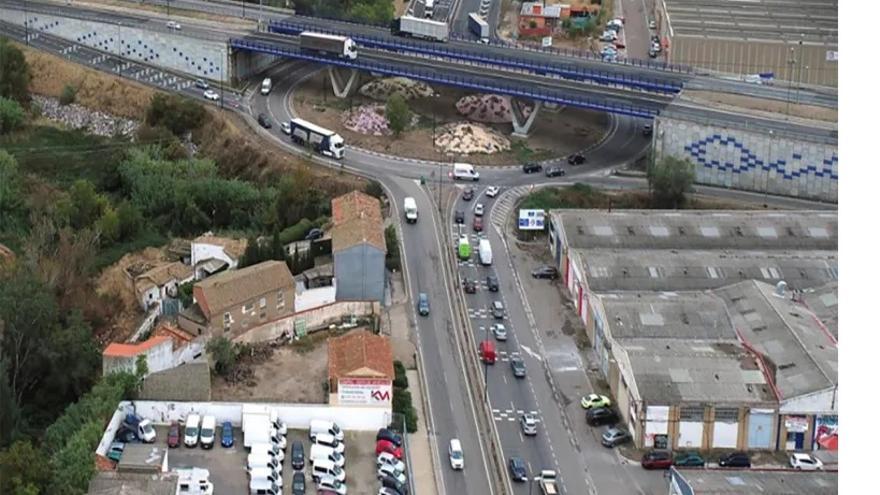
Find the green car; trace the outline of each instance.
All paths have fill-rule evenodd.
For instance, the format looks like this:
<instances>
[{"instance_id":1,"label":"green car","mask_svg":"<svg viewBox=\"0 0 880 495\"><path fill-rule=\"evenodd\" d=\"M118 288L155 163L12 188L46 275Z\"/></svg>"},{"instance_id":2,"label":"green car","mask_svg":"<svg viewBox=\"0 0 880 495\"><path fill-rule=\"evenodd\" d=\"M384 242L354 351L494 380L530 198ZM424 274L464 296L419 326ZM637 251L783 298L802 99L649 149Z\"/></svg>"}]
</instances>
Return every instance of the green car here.
<instances>
[{"instance_id":1,"label":"green car","mask_svg":"<svg viewBox=\"0 0 880 495\"><path fill-rule=\"evenodd\" d=\"M610 406L611 402L609 398L603 395L595 394L590 394L581 398L581 404L584 409L589 409L606 407Z\"/></svg>"},{"instance_id":2,"label":"green car","mask_svg":"<svg viewBox=\"0 0 880 495\"><path fill-rule=\"evenodd\" d=\"M674 460L674 465L677 466L702 467L705 465L705 461L698 453L694 452L684 452L677 455Z\"/></svg>"},{"instance_id":3,"label":"green car","mask_svg":"<svg viewBox=\"0 0 880 495\"><path fill-rule=\"evenodd\" d=\"M125 444L121 442L113 442L109 448L107 452L107 457L115 462L119 462L122 456L124 450Z\"/></svg>"}]
</instances>

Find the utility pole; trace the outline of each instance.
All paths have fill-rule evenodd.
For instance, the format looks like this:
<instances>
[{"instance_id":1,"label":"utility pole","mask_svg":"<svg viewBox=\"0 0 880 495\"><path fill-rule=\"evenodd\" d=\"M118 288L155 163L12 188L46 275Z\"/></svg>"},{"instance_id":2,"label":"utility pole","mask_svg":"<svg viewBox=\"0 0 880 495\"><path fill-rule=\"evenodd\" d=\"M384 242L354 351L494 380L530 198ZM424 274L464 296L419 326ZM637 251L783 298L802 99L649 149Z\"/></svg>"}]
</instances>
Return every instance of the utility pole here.
<instances>
[{"instance_id":1,"label":"utility pole","mask_svg":"<svg viewBox=\"0 0 880 495\"><path fill-rule=\"evenodd\" d=\"M790 55L787 61L789 65L788 78L788 88L786 102L787 100L786 111L786 115L789 116L790 115L791 95L791 91L793 83L793 79L794 65L796 62L794 51L794 47L790 47Z\"/></svg>"},{"instance_id":2,"label":"utility pole","mask_svg":"<svg viewBox=\"0 0 880 495\"><path fill-rule=\"evenodd\" d=\"M800 105L799 94L801 82L801 77L803 66L803 50L804 36L805 35L801 34L801 38L798 43L799 44L798 67L798 78L796 90L796 94L795 101Z\"/></svg>"},{"instance_id":3,"label":"utility pole","mask_svg":"<svg viewBox=\"0 0 880 495\"><path fill-rule=\"evenodd\" d=\"M246 1L242 0L241 4L242 6L242 17L244 20L245 16L245 2Z\"/></svg>"},{"instance_id":4,"label":"utility pole","mask_svg":"<svg viewBox=\"0 0 880 495\"><path fill-rule=\"evenodd\" d=\"M26 45L30 46L29 45L29 21L28 4L27 0L25 0L23 6L24 4L24 19L25 37Z\"/></svg>"},{"instance_id":5,"label":"utility pole","mask_svg":"<svg viewBox=\"0 0 880 495\"><path fill-rule=\"evenodd\" d=\"M170 0L166 0L166 14L170 19Z\"/></svg>"}]
</instances>

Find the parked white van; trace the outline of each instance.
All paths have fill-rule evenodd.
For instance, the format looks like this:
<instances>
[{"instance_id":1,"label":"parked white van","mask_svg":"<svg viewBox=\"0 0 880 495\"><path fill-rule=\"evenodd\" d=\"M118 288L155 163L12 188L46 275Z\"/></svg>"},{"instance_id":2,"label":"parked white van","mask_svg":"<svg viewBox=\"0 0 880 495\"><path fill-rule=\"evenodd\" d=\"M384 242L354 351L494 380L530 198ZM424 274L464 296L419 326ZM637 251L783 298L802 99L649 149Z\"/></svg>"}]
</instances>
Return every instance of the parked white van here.
<instances>
[{"instance_id":1,"label":"parked white van","mask_svg":"<svg viewBox=\"0 0 880 495\"><path fill-rule=\"evenodd\" d=\"M282 493L280 487L270 480L262 479L251 479L249 484L250 494L253 495L279 495Z\"/></svg>"},{"instance_id":2,"label":"parked white van","mask_svg":"<svg viewBox=\"0 0 880 495\"><path fill-rule=\"evenodd\" d=\"M404 209L406 221L409 223L416 223L418 219L418 212L416 203L414 197L404 197Z\"/></svg>"},{"instance_id":3,"label":"parked white van","mask_svg":"<svg viewBox=\"0 0 880 495\"><path fill-rule=\"evenodd\" d=\"M326 476L332 476L340 482L345 482L345 471L337 466L336 466L334 462L327 459L316 459L312 465L312 476L315 481L317 481Z\"/></svg>"},{"instance_id":4,"label":"parked white van","mask_svg":"<svg viewBox=\"0 0 880 495\"><path fill-rule=\"evenodd\" d=\"M344 434L342 429L333 421L321 420L310 420L310 438L314 443L316 434L327 434L332 436L341 442L344 441Z\"/></svg>"},{"instance_id":5,"label":"parked white van","mask_svg":"<svg viewBox=\"0 0 880 495\"><path fill-rule=\"evenodd\" d=\"M276 471L273 469L266 467L259 468L254 468L249 471L250 476L252 480L257 479L263 479L271 481L275 483L279 488L283 488L282 476L280 472Z\"/></svg>"},{"instance_id":6,"label":"parked white van","mask_svg":"<svg viewBox=\"0 0 880 495\"><path fill-rule=\"evenodd\" d=\"M249 471L253 469L264 468L270 468L281 474L283 465L274 457L267 454L249 454L247 460L247 466Z\"/></svg>"},{"instance_id":7,"label":"parked white van","mask_svg":"<svg viewBox=\"0 0 880 495\"><path fill-rule=\"evenodd\" d=\"M279 462L284 460L285 454L285 450L277 444L273 443L254 443L251 448L251 454L266 454L276 458Z\"/></svg>"},{"instance_id":8,"label":"parked white van","mask_svg":"<svg viewBox=\"0 0 880 495\"><path fill-rule=\"evenodd\" d=\"M346 485L338 480L332 476L325 476L316 482L316 488L319 490L326 490L334 492L338 495L347 495L347 489Z\"/></svg>"},{"instance_id":9,"label":"parked white van","mask_svg":"<svg viewBox=\"0 0 880 495\"><path fill-rule=\"evenodd\" d=\"M480 177L479 173L475 171L474 167L470 164L460 163L454 163L453 168L453 176L454 180L467 180L478 181Z\"/></svg>"},{"instance_id":10,"label":"parked white van","mask_svg":"<svg viewBox=\"0 0 880 495\"><path fill-rule=\"evenodd\" d=\"M268 95L270 92L272 88L272 83L271 78L266 78L262 81L261 90L261 94L264 95Z\"/></svg>"},{"instance_id":11,"label":"parked white van","mask_svg":"<svg viewBox=\"0 0 880 495\"><path fill-rule=\"evenodd\" d=\"M332 448L336 452L340 454L344 454L345 448L344 443L338 440L332 436L327 434L318 434L313 438L313 442L318 445L326 446Z\"/></svg>"},{"instance_id":12,"label":"parked white van","mask_svg":"<svg viewBox=\"0 0 880 495\"><path fill-rule=\"evenodd\" d=\"M213 447L216 434L216 421L214 416L205 416L202 421L199 436L199 440L202 448L209 449Z\"/></svg>"},{"instance_id":13,"label":"parked white van","mask_svg":"<svg viewBox=\"0 0 880 495\"><path fill-rule=\"evenodd\" d=\"M199 438L200 416L197 414L191 414L187 416L184 432L184 445L188 447L195 447L198 443Z\"/></svg>"},{"instance_id":14,"label":"parked white van","mask_svg":"<svg viewBox=\"0 0 880 495\"><path fill-rule=\"evenodd\" d=\"M341 454L335 451L332 447L317 444L311 445L310 452L309 461L313 463L315 460L322 459L328 459L333 461L337 466L341 468L345 466L345 457Z\"/></svg>"}]
</instances>

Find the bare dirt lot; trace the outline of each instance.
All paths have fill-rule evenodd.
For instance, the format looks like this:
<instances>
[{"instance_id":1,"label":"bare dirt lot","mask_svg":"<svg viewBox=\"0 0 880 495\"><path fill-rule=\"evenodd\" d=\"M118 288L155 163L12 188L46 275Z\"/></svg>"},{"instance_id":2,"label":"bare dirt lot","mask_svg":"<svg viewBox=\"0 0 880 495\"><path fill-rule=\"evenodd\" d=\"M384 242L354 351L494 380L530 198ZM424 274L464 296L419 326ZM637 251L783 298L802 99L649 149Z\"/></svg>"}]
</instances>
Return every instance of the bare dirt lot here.
<instances>
[{"instance_id":1,"label":"bare dirt lot","mask_svg":"<svg viewBox=\"0 0 880 495\"><path fill-rule=\"evenodd\" d=\"M458 114L455 105L459 99L471 93L444 87L435 88L440 96L414 99L409 102L412 112L420 116L420 123L413 129L402 133L400 137L370 136L348 130L342 124L342 113L350 107L371 103L375 101L360 94L346 100L335 98L325 72L311 78L299 87L292 103L297 114L307 120L334 130L339 133L352 145L380 152L425 160L443 161L450 159L445 153L434 147L433 134L434 122L438 130L443 124L464 121ZM606 114L572 109L564 109L556 114L542 109L536 119L531 136L518 144L516 139L510 151L488 154L473 154L466 156L469 162L480 165L508 165L517 164L524 160L542 160L565 155L584 149L597 142L603 137L608 124ZM510 124L485 124L503 135L510 136L512 129ZM362 78L359 82L363 85L370 79Z\"/></svg>"},{"instance_id":2,"label":"bare dirt lot","mask_svg":"<svg viewBox=\"0 0 880 495\"><path fill-rule=\"evenodd\" d=\"M328 368L327 347L328 332L319 332L293 344L276 348L268 360L253 367L255 377L246 384L229 384L222 379L213 380L212 389L212 396L215 401L254 401L302 403L325 403L327 399L323 387L327 379Z\"/></svg>"},{"instance_id":3,"label":"bare dirt lot","mask_svg":"<svg viewBox=\"0 0 880 495\"><path fill-rule=\"evenodd\" d=\"M695 101L715 103L777 114L784 114L788 111L794 117L838 123L838 109L817 106L798 104L787 105L787 102L757 98L741 95L690 90L684 95Z\"/></svg>"}]
</instances>

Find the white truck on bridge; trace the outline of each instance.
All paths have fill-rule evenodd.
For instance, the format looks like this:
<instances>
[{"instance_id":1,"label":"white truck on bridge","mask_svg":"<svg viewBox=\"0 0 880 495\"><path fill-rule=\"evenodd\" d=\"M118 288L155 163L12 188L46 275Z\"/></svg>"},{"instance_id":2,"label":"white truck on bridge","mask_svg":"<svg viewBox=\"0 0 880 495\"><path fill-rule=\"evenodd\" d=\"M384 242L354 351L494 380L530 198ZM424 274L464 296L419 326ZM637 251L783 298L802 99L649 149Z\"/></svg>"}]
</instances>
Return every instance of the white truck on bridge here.
<instances>
[{"instance_id":1,"label":"white truck on bridge","mask_svg":"<svg viewBox=\"0 0 880 495\"><path fill-rule=\"evenodd\" d=\"M469 14L468 19L468 26L471 32L478 36L481 42L488 43L490 35L490 26L478 13L474 12Z\"/></svg>"},{"instance_id":2,"label":"white truck on bridge","mask_svg":"<svg viewBox=\"0 0 880 495\"><path fill-rule=\"evenodd\" d=\"M350 37L320 33L310 32L302 32L299 38L300 50L318 53L322 55L332 55L338 58L346 58L354 61L357 57L357 45Z\"/></svg>"},{"instance_id":3,"label":"white truck on bridge","mask_svg":"<svg viewBox=\"0 0 880 495\"><path fill-rule=\"evenodd\" d=\"M392 33L401 36L410 36L435 41L446 42L449 37L449 26L444 22L436 21L428 19L423 19L411 16L405 15L395 20L392 26Z\"/></svg>"}]
</instances>

